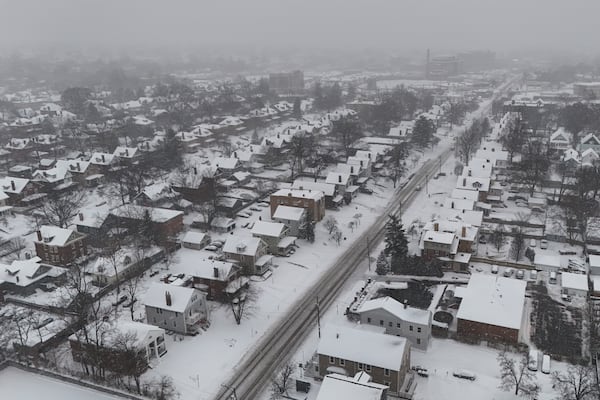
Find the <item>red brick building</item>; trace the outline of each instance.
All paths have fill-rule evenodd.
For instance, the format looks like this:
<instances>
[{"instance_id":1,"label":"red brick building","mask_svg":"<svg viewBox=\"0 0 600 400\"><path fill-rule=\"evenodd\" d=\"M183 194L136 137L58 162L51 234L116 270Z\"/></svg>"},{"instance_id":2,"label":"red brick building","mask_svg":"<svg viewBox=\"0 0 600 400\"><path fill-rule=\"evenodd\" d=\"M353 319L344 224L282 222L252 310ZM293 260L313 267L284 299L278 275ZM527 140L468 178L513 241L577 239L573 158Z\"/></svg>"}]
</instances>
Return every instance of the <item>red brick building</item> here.
<instances>
[{"instance_id":1,"label":"red brick building","mask_svg":"<svg viewBox=\"0 0 600 400\"><path fill-rule=\"evenodd\" d=\"M270 196L270 201L271 217L272 219L278 206L283 205L293 207L297 207L306 209L310 219L317 222L323 219L325 215L325 197L323 192L315 190L282 189L281 189Z\"/></svg>"},{"instance_id":2,"label":"red brick building","mask_svg":"<svg viewBox=\"0 0 600 400\"><path fill-rule=\"evenodd\" d=\"M86 240L87 236L76 231L60 228L53 226L42 226L37 233L37 241L35 241L36 254L45 262L53 265L62 266L68 266L78 258L88 255Z\"/></svg>"},{"instance_id":3,"label":"red brick building","mask_svg":"<svg viewBox=\"0 0 600 400\"><path fill-rule=\"evenodd\" d=\"M149 217L153 225L153 229L159 243L164 244L173 242L175 238L183 229L183 212L168 209L148 207L129 204L125 204L110 211L108 225L123 228L132 228L137 226L140 222Z\"/></svg>"}]
</instances>

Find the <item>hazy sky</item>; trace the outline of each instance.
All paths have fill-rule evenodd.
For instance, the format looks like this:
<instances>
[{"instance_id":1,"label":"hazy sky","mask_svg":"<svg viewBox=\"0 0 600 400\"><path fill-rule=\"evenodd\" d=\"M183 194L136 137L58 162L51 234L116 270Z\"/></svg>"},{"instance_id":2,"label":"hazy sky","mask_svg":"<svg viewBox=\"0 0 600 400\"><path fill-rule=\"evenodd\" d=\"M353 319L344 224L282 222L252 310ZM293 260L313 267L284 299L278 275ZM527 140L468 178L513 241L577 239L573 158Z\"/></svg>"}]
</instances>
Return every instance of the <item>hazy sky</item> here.
<instances>
[{"instance_id":1,"label":"hazy sky","mask_svg":"<svg viewBox=\"0 0 600 400\"><path fill-rule=\"evenodd\" d=\"M412 49L430 47L435 50L481 48L501 51L522 48L565 49L597 52L600 27L600 0L225 0L0 0L2 19L0 26L0 46L38 46L61 44L91 46L95 44L110 45L212 45L231 44L264 47L287 45L357 48Z\"/></svg>"}]
</instances>

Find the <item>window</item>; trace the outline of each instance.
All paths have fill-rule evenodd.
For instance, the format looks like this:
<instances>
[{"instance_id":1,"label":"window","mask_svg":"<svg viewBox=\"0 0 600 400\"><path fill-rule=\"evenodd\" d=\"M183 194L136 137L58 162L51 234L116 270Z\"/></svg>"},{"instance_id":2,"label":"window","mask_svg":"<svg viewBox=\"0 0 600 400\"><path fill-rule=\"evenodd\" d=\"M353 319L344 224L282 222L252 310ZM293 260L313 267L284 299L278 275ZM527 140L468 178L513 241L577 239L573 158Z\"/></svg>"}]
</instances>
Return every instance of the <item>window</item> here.
<instances>
[{"instance_id":1,"label":"window","mask_svg":"<svg viewBox=\"0 0 600 400\"><path fill-rule=\"evenodd\" d=\"M417 344L421 344L421 339L419 338L417 338Z\"/></svg>"},{"instance_id":2,"label":"window","mask_svg":"<svg viewBox=\"0 0 600 400\"><path fill-rule=\"evenodd\" d=\"M331 364L335 364L335 358L330 356L329 359L329 363Z\"/></svg>"},{"instance_id":3,"label":"window","mask_svg":"<svg viewBox=\"0 0 600 400\"><path fill-rule=\"evenodd\" d=\"M409 327L410 332L411 331L413 331L413 327L411 324Z\"/></svg>"},{"instance_id":4,"label":"window","mask_svg":"<svg viewBox=\"0 0 600 400\"><path fill-rule=\"evenodd\" d=\"M345 366L345 359L341 359L340 357L339 362L340 366Z\"/></svg>"},{"instance_id":5,"label":"window","mask_svg":"<svg viewBox=\"0 0 600 400\"><path fill-rule=\"evenodd\" d=\"M384 321L382 320L380 320L380 326L383 326L384 325Z\"/></svg>"},{"instance_id":6,"label":"window","mask_svg":"<svg viewBox=\"0 0 600 400\"><path fill-rule=\"evenodd\" d=\"M393 325L394 324L390 321L388 324L389 327L392 327Z\"/></svg>"},{"instance_id":7,"label":"window","mask_svg":"<svg viewBox=\"0 0 600 400\"><path fill-rule=\"evenodd\" d=\"M365 364L366 370L366 371L370 372L371 370L371 365Z\"/></svg>"},{"instance_id":8,"label":"window","mask_svg":"<svg viewBox=\"0 0 600 400\"><path fill-rule=\"evenodd\" d=\"M417 329L418 334L419 333L421 333L421 329L423 328L419 327Z\"/></svg>"},{"instance_id":9,"label":"window","mask_svg":"<svg viewBox=\"0 0 600 400\"><path fill-rule=\"evenodd\" d=\"M371 323L371 319L369 316L367 319L368 324L369 323Z\"/></svg>"},{"instance_id":10,"label":"window","mask_svg":"<svg viewBox=\"0 0 600 400\"><path fill-rule=\"evenodd\" d=\"M396 327L400 329L401 327L401 323L397 323L396 326Z\"/></svg>"},{"instance_id":11,"label":"window","mask_svg":"<svg viewBox=\"0 0 600 400\"><path fill-rule=\"evenodd\" d=\"M384 376L390 376L390 370L386 368L385 370L384 368Z\"/></svg>"},{"instance_id":12,"label":"window","mask_svg":"<svg viewBox=\"0 0 600 400\"><path fill-rule=\"evenodd\" d=\"M361 370L363 369L363 364L362 363L358 363L358 369Z\"/></svg>"}]
</instances>

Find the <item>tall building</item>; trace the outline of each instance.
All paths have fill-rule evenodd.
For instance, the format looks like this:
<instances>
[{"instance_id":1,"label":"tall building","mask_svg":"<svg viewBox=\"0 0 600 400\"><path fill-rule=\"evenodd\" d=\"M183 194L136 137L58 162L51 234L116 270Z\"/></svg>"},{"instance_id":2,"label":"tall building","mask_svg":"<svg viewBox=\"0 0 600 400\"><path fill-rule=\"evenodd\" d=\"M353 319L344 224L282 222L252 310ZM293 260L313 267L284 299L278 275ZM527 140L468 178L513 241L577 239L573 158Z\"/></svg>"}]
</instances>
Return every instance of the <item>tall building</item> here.
<instances>
[{"instance_id":1,"label":"tall building","mask_svg":"<svg viewBox=\"0 0 600 400\"><path fill-rule=\"evenodd\" d=\"M302 71L298 70L290 72L269 73L269 88L279 94L301 94L304 89L304 75Z\"/></svg>"},{"instance_id":2,"label":"tall building","mask_svg":"<svg viewBox=\"0 0 600 400\"><path fill-rule=\"evenodd\" d=\"M426 71L426 75L427 79L445 79L451 76L456 75L460 73L460 59L456 56L441 56L431 57L428 49L427 56Z\"/></svg>"}]
</instances>

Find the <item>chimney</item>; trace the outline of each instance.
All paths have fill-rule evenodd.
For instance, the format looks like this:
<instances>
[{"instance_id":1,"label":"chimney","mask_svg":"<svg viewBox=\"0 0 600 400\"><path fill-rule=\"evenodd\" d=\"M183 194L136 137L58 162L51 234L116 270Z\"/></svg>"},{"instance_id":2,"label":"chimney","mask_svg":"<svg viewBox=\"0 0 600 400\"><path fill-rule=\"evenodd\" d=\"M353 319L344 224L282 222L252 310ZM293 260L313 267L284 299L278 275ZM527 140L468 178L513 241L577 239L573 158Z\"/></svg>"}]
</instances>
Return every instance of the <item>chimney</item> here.
<instances>
[{"instance_id":1,"label":"chimney","mask_svg":"<svg viewBox=\"0 0 600 400\"><path fill-rule=\"evenodd\" d=\"M454 202L451 202L451 208L454 209Z\"/></svg>"},{"instance_id":2,"label":"chimney","mask_svg":"<svg viewBox=\"0 0 600 400\"><path fill-rule=\"evenodd\" d=\"M351 170L351 174L354 174L354 167L352 164L351 168L350 172Z\"/></svg>"},{"instance_id":3,"label":"chimney","mask_svg":"<svg viewBox=\"0 0 600 400\"><path fill-rule=\"evenodd\" d=\"M165 293L166 306L171 306L172 304L172 300L171 295L167 290Z\"/></svg>"},{"instance_id":4,"label":"chimney","mask_svg":"<svg viewBox=\"0 0 600 400\"><path fill-rule=\"evenodd\" d=\"M197 167L193 167L194 175L197 175L198 174Z\"/></svg>"},{"instance_id":5,"label":"chimney","mask_svg":"<svg viewBox=\"0 0 600 400\"><path fill-rule=\"evenodd\" d=\"M336 333L336 339L339 339L339 333Z\"/></svg>"},{"instance_id":6,"label":"chimney","mask_svg":"<svg viewBox=\"0 0 600 400\"><path fill-rule=\"evenodd\" d=\"M233 154L234 158L238 158L237 151L236 152L235 150Z\"/></svg>"},{"instance_id":7,"label":"chimney","mask_svg":"<svg viewBox=\"0 0 600 400\"><path fill-rule=\"evenodd\" d=\"M472 176L472 172L469 168L468 172L468 176Z\"/></svg>"},{"instance_id":8,"label":"chimney","mask_svg":"<svg viewBox=\"0 0 600 400\"><path fill-rule=\"evenodd\" d=\"M437 231L435 232L439 231L439 224L440 223L436 222L434 224L434 231Z\"/></svg>"},{"instance_id":9,"label":"chimney","mask_svg":"<svg viewBox=\"0 0 600 400\"><path fill-rule=\"evenodd\" d=\"M127 148L125 150L125 155L128 156L129 156L129 152Z\"/></svg>"},{"instance_id":10,"label":"chimney","mask_svg":"<svg viewBox=\"0 0 600 400\"><path fill-rule=\"evenodd\" d=\"M81 171L80 162L77 162L76 166L77 164L77 171Z\"/></svg>"},{"instance_id":11,"label":"chimney","mask_svg":"<svg viewBox=\"0 0 600 400\"><path fill-rule=\"evenodd\" d=\"M105 163L105 155L103 154L101 155L102 163Z\"/></svg>"},{"instance_id":12,"label":"chimney","mask_svg":"<svg viewBox=\"0 0 600 400\"><path fill-rule=\"evenodd\" d=\"M465 187L466 185L466 178L463 178L463 185L461 186Z\"/></svg>"},{"instance_id":13,"label":"chimney","mask_svg":"<svg viewBox=\"0 0 600 400\"><path fill-rule=\"evenodd\" d=\"M37 237L38 241L41 241L39 242L43 241L42 235L40 230L38 230L37 233Z\"/></svg>"},{"instance_id":14,"label":"chimney","mask_svg":"<svg viewBox=\"0 0 600 400\"><path fill-rule=\"evenodd\" d=\"M338 182L341 183L342 181L342 179L341 175L338 175Z\"/></svg>"},{"instance_id":15,"label":"chimney","mask_svg":"<svg viewBox=\"0 0 600 400\"><path fill-rule=\"evenodd\" d=\"M16 189L16 185L14 180L11 180L11 188L14 192Z\"/></svg>"},{"instance_id":16,"label":"chimney","mask_svg":"<svg viewBox=\"0 0 600 400\"><path fill-rule=\"evenodd\" d=\"M217 267L213 267L213 274L215 278L219 278L219 271Z\"/></svg>"},{"instance_id":17,"label":"chimney","mask_svg":"<svg viewBox=\"0 0 600 400\"><path fill-rule=\"evenodd\" d=\"M84 215L83 213L79 213L79 220L82 221L84 220Z\"/></svg>"},{"instance_id":18,"label":"chimney","mask_svg":"<svg viewBox=\"0 0 600 400\"><path fill-rule=\"evenodd\" d=\"M463 226L462 228L461 235L462 233L462 237L466 237L466 226Z\"/></svg>"},{"instance_id":19,"label":"chimney","mask_svg":"<svg viewBox=\"0 0 600 400\"><path fill-rule=\"evenodd\" d=\"M406 298L403 302L404 309L407 309L408 303L407 305L407 301Z\"/></svg>"}]
</instances>

